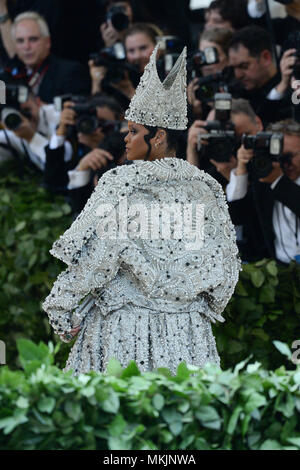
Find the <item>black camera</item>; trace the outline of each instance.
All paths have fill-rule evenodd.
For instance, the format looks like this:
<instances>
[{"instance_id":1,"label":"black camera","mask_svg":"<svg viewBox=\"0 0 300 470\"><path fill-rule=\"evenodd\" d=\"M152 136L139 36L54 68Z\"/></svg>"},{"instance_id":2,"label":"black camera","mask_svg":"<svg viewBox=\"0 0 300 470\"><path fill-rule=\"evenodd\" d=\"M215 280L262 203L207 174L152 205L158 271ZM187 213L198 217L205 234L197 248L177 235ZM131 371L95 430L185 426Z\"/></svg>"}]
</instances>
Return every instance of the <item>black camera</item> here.
<instances>
[{"instance_id":1,"label":"black camera","mask_svg":"<svg viewBox=\"0 0 300 470\"><path fill-rule=\"evenodd\" d=\"M193 55L191 60L188 64L188 68L192 69L195 73L196 78L197 77L202 77L202 67L207 65L211 65L215 64L219 62L219 57L218 50L214 47L207 47L202 51L198 51Z\"/></svg>"},{"instance_id":2,"label":"black camera","mask_svg":"<svg viewBox=\"0 0 300 470\"><path fill-rule=\"evenodd\" d=\"M205 157L212 158L218 162L229 162L231 157L236 153L236 145L237 147L234 124L230 121L231 115L232 95L225 93L219 93L215 95L215 111L216 113L215 120L208 122L204 129L209 132L206 134L199 133L198 138L197 149L200 154L201 158ZM204 139L205 143L202 142Z\"/></svg>"},{"instance_id":3,"label":"black camera","mask_svg":"<svg viewBox=\"0 0 300 470\"><path fill-rule=\"evenodd\" d=\"M126 59L126 53L123 44L118 42L111 47L107 48L103 48L100 52L90 54L90 59L93 60L95 66L105 66L107 70L106 74L102 82L102 87L105 92L107 87L108 87L110 83L116 83L120 81L125 79L126 76L125 71L127 71L130 79L134 87L138 85L140 77L139 71L137 67L133 65L128 63Z\"/></svg>"},{"instance_id":4,"label":"black camera","mask_svg":"<svg viewBox=\"0 0 300 470\"><path fill-rule=\"evenodd\" d=\"M68 101L72 101L75 105L71 108L76 112L76 116L75 127L76 131L85 134L90 134L94 132L99 126L99 121L97 117L97 113L96 106L92 102L88 102L86 96L77 95L65 94L67 95L56 96L54 99L54 106L56 111L60 112L62 111L64 102Z\"/></svg>"},{"instance_id":5,"label":"black camera","mask_svg":"<svg viewBox=\"0 0 300 470\"><path fill-rule=\"evenodd\" d=\"M23 115L30 118L31 117L24 112L20 113L20 104L24 103L28 100L29 94L29 90L26 86L20 85L10 84L6 84L6 104L1 106L1 120L8 129L12 130L16 130L20 127L22 120Z\"/></svg>"},{"instance_id":6,"label":"black camera","mask_svg":"<svg viewBox=\"0 0 300 470\"><path fill-rule=\"evenodd\" d=\"M107 67L107 71L105 79L109 82L117 82L122 80L125 78L126 62L126 53L123 44L118 42L111 47L104 48L97 53L90 54L90 58L94 61L94 66L103 66Z\"/></svg>"},{"instance_id":7,"label":"black camera","mask_svg":"<svg viewBox=\"0 0 300 470\"><path fill-rule=\"evenodd\" d=\"M238 85L235 79L233 69L230 67L226 67L223 71L199 79L198 83L198 87L195 92L196 98L204 103L213 102L215 94L222 93L229 93L232 95L238 95Z\"/></svg>"},{"instance_id":8,"label":"black camera","mask_svg":"<svg viewBox=\"0 0 300 470\"><path fill-rule=\"evenodd\" d=\"M117 6L112 6L107 12L106 19L107 23L110 20L113 26L116 30L120 32L125 30L128 28L129 24L129 20L128 16L124 7L115 5Z\"/></svg>"},{"instance_id":9,"label":"black camera","mask_svg":"<svg viewBox=\"0 0 300 470\"><path fill-rule=\"evenodd\" d=\"M251 173L258 178L263 178L269 175L273 169L272 162L278 162L283 163L284 158L283 153L284 137L282 133L260 132L258 134L253 136L249 135L243 135L242 140L245 149L252 149L254 152L254 156L248 165Z\"/></svg>"},{"instance_id":10,"label":"black camera","mask_svg":"<svg viewBox=\"0 0 300 470\"><path fill-rule=\"evenodd\" d=\"M300 80L300 31L295 31L290 33L283 47L283 52L289 49L296 49L295 55L296 59L296 61L294 65L292 76L294 76L296 80Z\"/></svg>"}]
</instances>

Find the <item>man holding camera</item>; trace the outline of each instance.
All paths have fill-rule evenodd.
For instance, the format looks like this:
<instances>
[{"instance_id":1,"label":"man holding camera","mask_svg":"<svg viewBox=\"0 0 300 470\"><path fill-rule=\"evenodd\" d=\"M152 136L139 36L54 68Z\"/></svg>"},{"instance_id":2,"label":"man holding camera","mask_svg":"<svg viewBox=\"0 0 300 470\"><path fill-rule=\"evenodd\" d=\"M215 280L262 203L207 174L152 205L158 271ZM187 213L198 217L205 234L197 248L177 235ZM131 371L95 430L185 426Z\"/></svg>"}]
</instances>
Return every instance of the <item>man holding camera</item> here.
<instances>
[{"instance_id":1,"label":"man holding camera","mask_svg":"<svg viewBox=\"0 0 300 470\"><path fill-rule=\"evenodd\" d=\"M214 108L209 115L206 122L197 119L190 128L188 134L187 157L187 161L208 172L224 186L229 182L231 170L236 167L237 163L236 155L235 151L227 158L222 159L222 155L210 154L208 159L205 150L205 142L203 142L202 151L198 151L200 136L207 134L206 127L208 122L214 121L217 115ZM240 141L243 134L247 134L254 135L263 129L260 117L256 116L248 101L241 99L232 99L230 118L234 128L235 149L239 146Z\"/></svg>"},{"instance_id":2,"label":"man holding camera","mask_svg":"<svg viewBox=\"0 0 300 470\"><path fill-rule=\"evenodd\" d=\"M50 53L51 45L51 39L47 23L38 13L32 12L26 12L17 16L12 25L12 35L15 47L16 55L7 65L4 81L15 79L25 81L35 94L45 103L51 103L54 97L65 93L84 94L88 94L90 90L90 80L88 68L79 63L57 57Z\"/></svg>"},{"instance_id":3,"label":"man holding camera","mask_svg":"<svg viewBox=\"0 0 300 470\"><path fill-rule=\"evenodd\" d=\"M243 87L240 97L248 99L255 112L262 120L265 126L271 122L275 122L285 118L291 117L290 102L283 100L284 96L276 87L280 82L280 75L277 71L276 65L273 56L271 40L268 33L264 29L257 26L247 26L234 34L229 46L229 61L234 70L235 76L238 81Z\"/></svg>"},{"instance_id":4,"label":"man holding camera","mask_svg":"<svg viewBox=\"0 0 300 470\"><path fill-rule=\"evenodd\" d=\"M3 129L0 132L0 145L1 151L0 162L13 158L31 167L33 163L36 168L42 171L44 170L46 161L45 148L54 132L59 121L60 114L56 112L53 105L42 105L41 100L32 93L28 88L21 85L7 84L6 89L6 95L7 105L2 106L1 115L1 124Z\"/></svg>"},{"instance_id":5,"label":"man holding camera","mask_svg":"<svg viewBox=\"0 0 300 470\"><path fill-rule=\"evenodd\" d=\"M111 98L105 97L94 98L82 106L87 108L85 112L81 117L80 108L74 101L64 101L59 124L46 149L46 165L44 177L45 184L50 191L68 193L75 202L75 211L80 212L93 189L93 177L95 173L104 170L113 160L111 153L104 149L99 148L100 144L110 132L115 131L121 118L121 110L117 103ZM71 138L73 145L69 142Z\"/></svg>"},{"instance_id":6,"label":"man holding camera","mask_svg":"<svg viewBox=\"0 0 300 470\"><path fill-rule=\"evenodd\" d=\"M254 224L254 219L258 230L263 234L264 244L266 248L266 256L275 258L283 263L288 263L300 255L300 233L299 229L300 217L300 125L290 120L285 120L270 126L270 132L269 141L282 133L284 138L282 155L277 158L271 158L271 148L263 155L255 151L241 147L238 153L238 161L237 168L231 171L230 182L226 189L230 212L234 224ZM269 170L267 175L262 176L261 170L265 168L267 160L269 160ZM259 238L256 243L260 243Z\"/></svg>"}]
</instances>

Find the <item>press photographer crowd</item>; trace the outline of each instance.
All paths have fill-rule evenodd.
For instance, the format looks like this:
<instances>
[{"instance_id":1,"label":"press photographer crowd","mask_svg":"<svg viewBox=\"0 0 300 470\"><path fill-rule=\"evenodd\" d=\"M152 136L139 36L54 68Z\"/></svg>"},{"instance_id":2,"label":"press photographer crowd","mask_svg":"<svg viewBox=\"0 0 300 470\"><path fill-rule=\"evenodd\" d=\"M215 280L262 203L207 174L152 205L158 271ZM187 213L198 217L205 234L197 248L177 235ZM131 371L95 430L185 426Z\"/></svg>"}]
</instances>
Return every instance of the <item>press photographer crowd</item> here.
<instances>
[{"instance_id":1,"label":"press photographer crowd","mask_svg":"<svg viewBox=\"0 0 300 470\"><path fill-rule=\"evenodd\" d=\"M158 61L159 76L162 81L168 74L185 44L188 48L188 130L182 133L176 155L212 175L223 187L236 233L242 261L250 262L264 258L274 258L280 263L300 262L300 0L267 1L263 0L215 0L192 10L190 0L123 0L93 0L77 6L76 2L48 0L18 1L0 0L1 65L0 78L6 84L6 104L1 106L0 155L0 172L7 160L15 160L16 172L21 173L25 166L41 174L43 185L49 192L62 195L72 207L74 218L81 211L104 172L118 165L127 164L124 138L128 130L124 115L155 45L160 41L165 45ZM275 15L279 7L281 16Z\"/></svg>"}]
</instances>

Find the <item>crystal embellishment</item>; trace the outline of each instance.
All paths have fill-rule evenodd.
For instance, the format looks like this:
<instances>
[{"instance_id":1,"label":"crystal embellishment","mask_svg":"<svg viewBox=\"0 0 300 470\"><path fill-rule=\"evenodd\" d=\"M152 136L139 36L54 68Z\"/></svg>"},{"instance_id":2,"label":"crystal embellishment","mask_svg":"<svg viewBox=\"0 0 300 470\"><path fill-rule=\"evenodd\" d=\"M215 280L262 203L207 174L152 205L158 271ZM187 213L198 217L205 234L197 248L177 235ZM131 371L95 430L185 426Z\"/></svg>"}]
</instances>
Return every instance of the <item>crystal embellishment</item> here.
<instances>
[{"instance_id":1,"label":"crystal embellishment","mask_svg":"<svg viewBox=\"0 0 300 470\"><path fill-rule=\"evenodd\" d=\"M187 105L186 82L186 47L185 47L168 75L162 83L159 77L156 65L156 58L160 43L155 48L145 69L142 77L125 115L126 119L139 124L177 130L183 130L187 129Z\"/></svg>"}]
</instances>

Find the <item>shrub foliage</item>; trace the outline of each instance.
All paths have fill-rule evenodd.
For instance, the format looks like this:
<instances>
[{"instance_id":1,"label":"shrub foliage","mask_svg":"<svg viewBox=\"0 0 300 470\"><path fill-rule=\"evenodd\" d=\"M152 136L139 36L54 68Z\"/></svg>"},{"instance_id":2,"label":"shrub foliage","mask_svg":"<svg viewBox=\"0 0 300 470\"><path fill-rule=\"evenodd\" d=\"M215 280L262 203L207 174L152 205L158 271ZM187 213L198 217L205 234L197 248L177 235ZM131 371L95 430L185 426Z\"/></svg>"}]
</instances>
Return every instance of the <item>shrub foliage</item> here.
<instances>
[{"instance_id":1,"label":"shrub foliage","mask_svg":"<svg viewBox=\"0 0 300 470\"><path fill-rule=\"evenodd\" d=\"M300 366L291 372L282 367L274 371L265 371L258 362L249 364L245 361L237 365L234 369L223 371L213 364L201 370L181 363L175 377L166 369L141 374L134 361L124 370L116 360L110 360L107 374L92 372L75 377L71 376L71 372L65 373L53 365L55 349L52 343L36 345L28 340L20 339L18 345L23 370L10 371L7 365L0 369L0 449L16 450L82 450L86 449L135 450L198 450L222 449L243 450L300 449ZM277 343L278 347L290 357L291 353L283 343Z\"/></svg>"}]
</instances>

